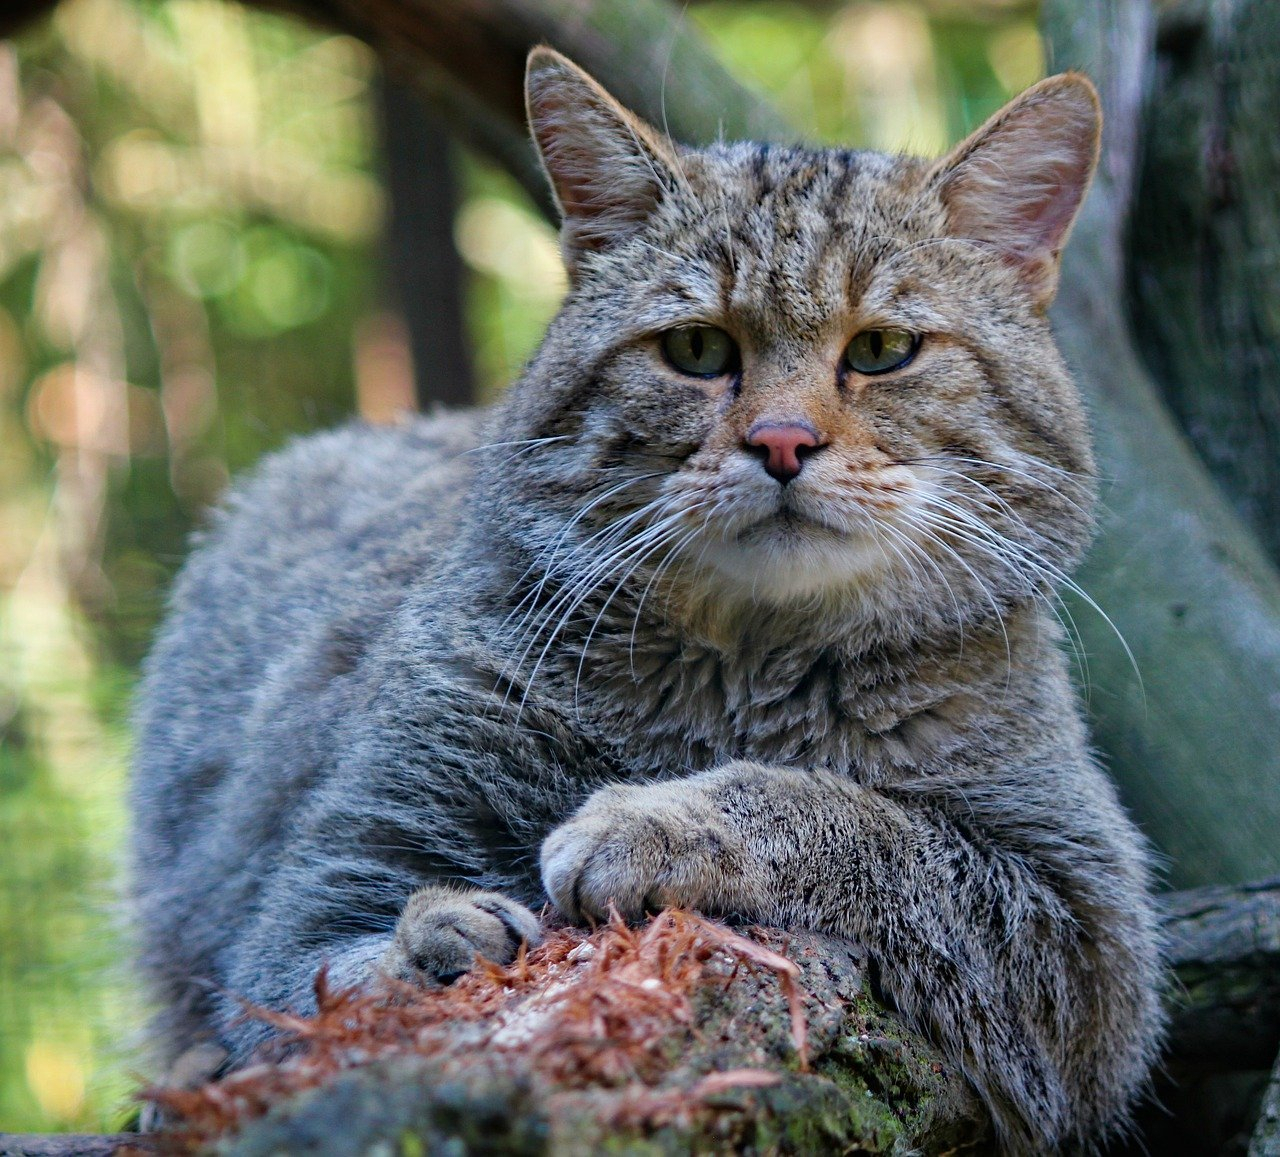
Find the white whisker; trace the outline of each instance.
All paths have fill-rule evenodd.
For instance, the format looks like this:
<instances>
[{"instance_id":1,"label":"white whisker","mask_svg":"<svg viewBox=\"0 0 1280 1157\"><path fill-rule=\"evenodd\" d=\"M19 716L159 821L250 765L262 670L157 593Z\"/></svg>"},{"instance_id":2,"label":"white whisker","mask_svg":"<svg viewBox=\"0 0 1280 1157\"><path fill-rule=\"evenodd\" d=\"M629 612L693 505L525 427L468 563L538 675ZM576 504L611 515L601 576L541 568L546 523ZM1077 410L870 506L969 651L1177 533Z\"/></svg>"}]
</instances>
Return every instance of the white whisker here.
<instances>
[{"instance_id":1,"label":"white whisker","mask_svg":"<svg viewBox=\"0 0 1280 1157\"><path fill-rule=\"evenodd\" d=\"M1056 587L1062 587L1076 595L1106 623L1121 645L1141 687L1142 677L1132 650L1113 621L1092 598L1065 572L1029 546L1014 541L990 528L961 506L934 495L926 495L926 502L950 517L938 520L952 533L964 538L977 548L986 550L1010 569L1026 578L1029 571L1051 594L1057 595ZM1075 639L1080 640L1073 619L1067 609ZM1083 646L1080 642L1082 662Z\"/></svg>"},{"instance_id":2,"label":"white whisker","mask_svg":"<svg viewBox=\"0 0 1280 1157\"><path fill-rule=\"evenodd\" d=\"M514 650L519 652L507 665L518 671L545 634L545 640L526 682L520 706L521 711L551 647L579 607L610 575L631 564L641 565L648 554L664 545L666 537L675 531L682 511L672 509L680 500L671 496L659 496L580 543L560 558L554 572L548 567L535 590L539 592L558 575L568 571L568 581L563 583L534 619L535 602L516 629ZM579 570L565 565L579 555L586 555L587 565ZM636 525L643 525L637 534L630 533Z\"/></svg>"}]
</instances>

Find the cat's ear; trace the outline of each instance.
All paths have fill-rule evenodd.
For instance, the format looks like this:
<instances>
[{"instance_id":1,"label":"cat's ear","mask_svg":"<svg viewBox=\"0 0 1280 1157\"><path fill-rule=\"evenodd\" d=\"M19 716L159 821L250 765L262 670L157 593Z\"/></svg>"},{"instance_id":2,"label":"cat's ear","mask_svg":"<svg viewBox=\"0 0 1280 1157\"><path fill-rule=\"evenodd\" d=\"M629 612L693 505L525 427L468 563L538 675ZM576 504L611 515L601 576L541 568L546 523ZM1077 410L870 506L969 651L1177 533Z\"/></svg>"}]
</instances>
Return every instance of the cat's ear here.
<instances>
[{"instance_id":1,"label":"cat's ear","mask_svg":"<svg viewBox=\"0 0 1280 1157\"><path fill-rule=\"evenodd\" d=\"M1101 128L1101 110L1094 85L1082 74L1066 73L1043 80L1014 99L948 155L933 170L953 235L988 243L1019 271L1036 304L1046 306L1056 293L1060 253L1086 193L1097 162Z\"/></svg>"},{"instance_id":2,"label":"cat's ear","mask_svg":"<svg viewBox=\"0 0 1280 1157\"><path fill-rule=\"evenodd\" d=\"M656 131L625 109L582 69L554 50L544 46L533 49L528 58L526 76L526 104L531 131L563 216L562 247L571 276L583 251L606 249L639 229L667 192L674 188L678 163L669 143Z\"/></svg>"}]
</instances>

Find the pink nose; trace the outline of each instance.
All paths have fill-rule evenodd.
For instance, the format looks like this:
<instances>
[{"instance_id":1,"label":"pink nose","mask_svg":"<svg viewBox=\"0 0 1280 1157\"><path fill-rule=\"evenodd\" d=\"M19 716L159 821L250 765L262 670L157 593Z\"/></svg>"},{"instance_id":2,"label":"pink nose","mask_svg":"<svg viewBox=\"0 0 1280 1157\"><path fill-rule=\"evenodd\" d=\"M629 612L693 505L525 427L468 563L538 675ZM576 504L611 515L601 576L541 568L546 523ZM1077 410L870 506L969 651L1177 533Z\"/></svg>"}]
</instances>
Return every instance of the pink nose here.
<instances>
[{"instance_id":1,"label":"pink nose","mask_svg":"<svg viewBox=\"0 0 1280 1157\"><path fill-rule=\"evenodd\" d=\"M748 447L764 451L763 460L765 470L775 479L784 485L800 474L805 458L823 445L816 430L806 422L794 421L773 421L762 419L754 424L747 433L745 442Z\"/></svg>"}]
</instances>

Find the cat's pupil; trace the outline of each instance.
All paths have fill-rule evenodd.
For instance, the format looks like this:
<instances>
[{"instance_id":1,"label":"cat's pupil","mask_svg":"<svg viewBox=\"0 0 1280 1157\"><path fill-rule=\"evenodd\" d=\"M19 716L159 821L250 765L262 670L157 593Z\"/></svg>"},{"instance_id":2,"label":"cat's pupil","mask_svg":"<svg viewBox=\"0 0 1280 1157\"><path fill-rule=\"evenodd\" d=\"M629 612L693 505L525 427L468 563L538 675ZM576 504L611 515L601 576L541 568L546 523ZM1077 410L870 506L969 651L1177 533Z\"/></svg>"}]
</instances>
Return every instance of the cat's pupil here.
<instances>
[{"instance_id":1,"label":"cat's pupil","mask_svg":"<svg viewBox=\"0 0 1280 1157\"><path fill-rule=\"evenodd\" d=\"M879 359L882 353L884 344L882 335L880 331L872 331L869 338L870 351L874 359Z\"/></svg>"},{"instance_id":2,"label":"cat's pupil","mask_svg":"<svg viewBox=\"0 0 1280 1157\"><path fill-rule=\"evenodd\" d=\"M695 329L690 339L691 345L691 350L694 360L700 362L703 360L704 348L704 343L702 331Z\"/></svg>"}]
</instances>

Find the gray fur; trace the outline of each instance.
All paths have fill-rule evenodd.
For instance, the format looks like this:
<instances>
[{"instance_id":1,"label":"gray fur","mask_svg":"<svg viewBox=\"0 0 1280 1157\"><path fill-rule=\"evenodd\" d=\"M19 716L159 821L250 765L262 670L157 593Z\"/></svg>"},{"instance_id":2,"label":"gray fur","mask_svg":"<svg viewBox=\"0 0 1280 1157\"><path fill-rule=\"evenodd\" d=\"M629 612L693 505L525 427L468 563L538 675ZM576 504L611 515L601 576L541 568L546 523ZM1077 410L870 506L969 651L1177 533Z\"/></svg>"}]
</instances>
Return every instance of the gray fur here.
<instances>
[{"instance_id":1,"label":"gray fur","mask_svg":"<svg viewBox=\"0 0 1280 1157\"><path fill-rule=\"evenodd\" d=\"M571 292L528 371L490 415L441 415L393 429L352 428L298 442L241 484L191 557L148 666L138 712L136 893L166 1057L216 1038L241 1062L266 1031L240 1018L238 998L304 1009L322 963L339 982L448 978L481 954L509 959L546 894L573 919L681 903L726 916L822 929L861 940L877 959L883 992L948 1051L984 1096L1009 1152L1033 1153L1098 1139L1121 1125L1157 1048L1159 962L1145 848L1089 752L1051 603L1090 535L1094 471L1080 403L1041 312L1057 251L1003 258L1000 240L956 234L955 174L984 143L981 132L939 165L872 154L739 145L677 151L564 61L543 51L531 66L533 121L567 214ZM729 329L744 350L739 381L688 379L663 362L656 334L691 321ZM784 488L743 445L743 430L762 416L802 413L829 441ZM915 361L880 379L835 372L851 334L878 323L926 334ZM1065 78L1034 90L1017 109L1078 103L1086 82ZM994 121L1003 169L1034 146ZM581 166L624 164L627 182L584 182Z\"/></svg>"}]
</instances>

